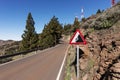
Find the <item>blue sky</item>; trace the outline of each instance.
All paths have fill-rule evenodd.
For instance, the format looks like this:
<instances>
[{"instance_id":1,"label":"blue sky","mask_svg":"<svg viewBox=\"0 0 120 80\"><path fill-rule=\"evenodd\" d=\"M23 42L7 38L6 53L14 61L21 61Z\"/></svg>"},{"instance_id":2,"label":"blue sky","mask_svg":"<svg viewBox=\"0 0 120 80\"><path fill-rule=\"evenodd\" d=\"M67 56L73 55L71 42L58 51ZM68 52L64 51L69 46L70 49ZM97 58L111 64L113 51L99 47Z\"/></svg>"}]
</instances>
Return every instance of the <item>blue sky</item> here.
<instances>
[{"instance_id":1,"label":"blue sky","mask_svg":"<svg viewBox=\"0 0 120 80\"><path fill-rule=\"evenodd\" d=\"M64 24L68 24L68 23L72 24L74 20L75 16L79 16L78 17L80 20L81 10L82 6L84 9L84 15L85 17L89 17L90 15L95 14L98 9L102 9L101 10L105 9L110 8L111 4L110 1L112 0L0 0L0 39L5 40L11 39L12 40L21 40L21 36L23 33L25 29L26 21L28 13L31 12L34 20L35 22L35 28L37 33L41 33L43 28L45 24L47 24L54 15L57 17L58 17L60 23L64 25Z\"/></svg>"}]
</instances>

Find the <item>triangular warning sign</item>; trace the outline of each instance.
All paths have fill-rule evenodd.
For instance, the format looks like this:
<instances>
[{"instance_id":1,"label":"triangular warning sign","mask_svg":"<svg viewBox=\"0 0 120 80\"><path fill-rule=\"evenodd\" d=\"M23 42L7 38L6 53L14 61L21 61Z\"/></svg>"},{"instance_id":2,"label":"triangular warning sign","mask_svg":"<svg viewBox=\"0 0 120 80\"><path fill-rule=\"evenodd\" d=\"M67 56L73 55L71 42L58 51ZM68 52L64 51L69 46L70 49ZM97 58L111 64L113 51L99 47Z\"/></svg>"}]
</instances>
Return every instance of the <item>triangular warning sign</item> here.
<instances>
[{"instance_id":1,"label":"triangular warning sign","mask_svg":"<svg viewBox=\"0 0 120 80\"><path fill-rule=\"evenodd\" d=\"M84 44L85 46L86 42L81 32L79 31L81 30L76 30L76 31L73 36L70 40L69 44Z\"/></svg>"}]
</instances>

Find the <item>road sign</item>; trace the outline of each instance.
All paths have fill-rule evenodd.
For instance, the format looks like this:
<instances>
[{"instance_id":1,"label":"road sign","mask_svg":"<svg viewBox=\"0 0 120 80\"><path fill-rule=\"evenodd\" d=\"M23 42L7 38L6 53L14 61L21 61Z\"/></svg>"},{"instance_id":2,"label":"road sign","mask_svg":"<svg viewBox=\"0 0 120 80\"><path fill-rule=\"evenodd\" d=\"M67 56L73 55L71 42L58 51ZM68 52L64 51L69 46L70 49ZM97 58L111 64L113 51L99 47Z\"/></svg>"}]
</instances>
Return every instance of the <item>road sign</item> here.
<instances>
[{"instance_id":1,"label":"road sign","mask_svg":"<svg viewBox=\"0 0 120 80\"><path fill-rule=\"evenodd\" d=\"M79 44L84 44L85 46L86 42L81 32L79 31L81 30L76 30L76 31L71 39L69 43L72 44L76 44L77 46L77 80L79 80Z\"/></svg>"},{"instance_id":2,"label":"road sign","mask_svg":"<svg viewBox=\"0 0 120 80\"><path fill-rule=\"evenodd\" d=\"M86 42L81 32L79 31L81 30L76 30L76 31L73 36L70 40L69 44L77 44L75 45L81 44L85 45L86 43Z\"/></svg>"}]
</instances>

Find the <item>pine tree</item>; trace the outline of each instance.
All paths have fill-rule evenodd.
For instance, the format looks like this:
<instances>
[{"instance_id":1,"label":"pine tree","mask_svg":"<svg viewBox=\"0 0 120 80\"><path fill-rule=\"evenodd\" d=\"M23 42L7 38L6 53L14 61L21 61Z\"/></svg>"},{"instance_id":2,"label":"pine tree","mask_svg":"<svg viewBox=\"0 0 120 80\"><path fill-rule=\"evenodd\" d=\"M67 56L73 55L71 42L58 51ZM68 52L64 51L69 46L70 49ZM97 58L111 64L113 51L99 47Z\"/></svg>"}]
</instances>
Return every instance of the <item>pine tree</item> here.
<instances>
[{"instance_id":1,"label":"pine tree","mask_svg":"<svg viewBox=\"0 0 120 80\"><path fill-rule=\"evenodd\" d=\"M49 28L50 26L50 32L53 36L54 37L55 45L58 43L59 43L59 39L61 38L62 32L62 25L59 23L58 18L57 19L54 15L48 25Z\"/></svg>"},{"instance_id":2,"label":"pine tree","mask_svg":"<svg viewBox=\"0 0 120 80\"><path fill-rule=\"evenodd\" d=\"M77 28L78 30L80 26L80 21L79 23L78 18L75 18L74 23L72 27L72 32L75 32Z\"/></svg>"},{"instance_id":3,"label":"pine tree","mask_svg":"<svg viewBox=\"0 0 120 80\"><path fill-rule=\"evenodd\" d=\"M46 25L44 27L43 31L41 35L42 41L41 39L40 45L45 46L45 45L49 47L53 46L59 43L59 39L61 38L62 32L62 25L59 23L58 18L57 18L54 16L53 16L49 23Z\"/></svg>"},{"instance_id":4,"label":"pine tree","mask_svg":"<svg viewBox=\"0 0 120 80\"><path fill-rule=\"evenodd\" d=\"M99 8L96 14L102 13L102 12Z\"/></svg>"},{"instance_id":5,"label":"pine tree","mask_svg":"<svg viewBox=\"0 0 120 80\"><path fill-rule=\"evenodd\" d=\"M27 50L32 49L37 47L38 40L38 36L35 30L34 23L35 25L34 19L33 21L32 15L33 14L29 13L27 18L26 25L26 30L25 28L24 32L22 36L21 49L23 50Z\"/></svg>"},{"instance_id":6,"label":"pine tree","mask_svg":"<svg viewBox=\"0 0 120 80\"><path fill-rule=\"evenodd\" d=\"M64 27L64 34L66 35L70 35L72 26L71 24L65 24Z\"/></svg>"}]
</instances>

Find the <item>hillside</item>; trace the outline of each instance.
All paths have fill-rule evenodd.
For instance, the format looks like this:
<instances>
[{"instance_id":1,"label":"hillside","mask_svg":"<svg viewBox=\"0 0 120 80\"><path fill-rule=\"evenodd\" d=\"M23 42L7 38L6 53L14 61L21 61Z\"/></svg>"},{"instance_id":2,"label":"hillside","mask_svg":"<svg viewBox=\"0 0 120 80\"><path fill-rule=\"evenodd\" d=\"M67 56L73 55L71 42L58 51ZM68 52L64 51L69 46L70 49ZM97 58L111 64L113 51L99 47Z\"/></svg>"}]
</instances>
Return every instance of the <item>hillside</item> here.
<instances>
[{"instance_id":1,"label":"hillside","mask_svg":"<svg viewBox=\"0 0 120 80\"><path fill-rule=\"evenodd\" d=\"M108 9L101 13L94 15L93 15L81 22L80 26L80 30L84 33L86 41L87 41L87 45L83 46L80 46L80 50L84 53L79 53L81 57L80 58L79 60L80 64L80 80L120 80L120 3L119 1L116 5ZM71 76L74 80L75 79L76 65L75 51L75 47L72 46L70 49L69 53L69 57L71 61L72 66L71 67Z\"/></svg>"},{"instance_id":2,"label":"hillside","mask_svg":"<svg viewBox=\"0 0 120 80\"><path fill-rule=\"evenodd\" d=\"M10 44L14 42L13 40L9 40L5 41L6 40L0 40L0 46L7 45L5 44Z\"/></svg>"},{"instance_id":3,"label":"hillside","mask_svg":"<svg viewBox=\"0 0 120 80\"><path fill-rule=\"evenodd\" d=\"M86 21L81 23L81 27L85 29L89 28L93 28L97 30L104 29L108 28L112 26L120 20L120 2L117 3L117 4L110 8L98 14L90 16L90 17L85 20Z\"/></svg>"},{"instance_id":4,"label":"hillside","mask_svg":"<svg viewBox=\"0 0 120 80\"><path fill-rule=\"evenodd\" d=\"M19 46L20 42L18 41L9 40L3 41L5 40L0 40L0 55L8 54L9 53L13 53L19 49Z\"/></svg>"}]
</instances>

